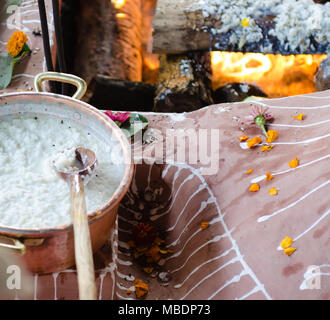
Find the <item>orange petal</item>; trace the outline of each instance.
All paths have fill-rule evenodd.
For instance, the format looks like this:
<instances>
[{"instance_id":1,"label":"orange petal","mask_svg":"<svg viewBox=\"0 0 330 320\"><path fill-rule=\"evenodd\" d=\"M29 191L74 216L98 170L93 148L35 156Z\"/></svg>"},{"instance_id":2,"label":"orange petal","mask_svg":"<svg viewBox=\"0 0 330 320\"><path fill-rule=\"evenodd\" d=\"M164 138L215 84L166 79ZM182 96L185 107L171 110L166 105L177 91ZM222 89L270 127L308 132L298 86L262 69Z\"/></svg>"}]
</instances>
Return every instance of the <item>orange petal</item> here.
<instances>
[{"instance_id":1,"label":"orange petal","mask_svg":"<svg viewBox=\"0 0 330 320\"><path fill-rule=\"evenodd\" d=\"M291 248L288 248L284 249L285 254L289 256L297 249L295 248L289 247Z\"/></svg>"},{"instance_id":2,"label":"orange petal","mask_svg":"<svg viewBox=\"0 0 330 320\"><path fill-rule=\"evenodd\" d=\"M291 168L295 168L299 165L299 161L297 157L296 158L290 161L289 160L289 165Z\"/></svg>"},{"instance_id":3,"label":"orange petal","mask_svg":"<svg viewBox=\"0 0 330 320\"><path fill-rule=\"evenodd\" d=\"M139 280L135 280L134 284L136 297L139 298L140 298L147 294L149 289L148 285L145 283Z\"/></svg>"},{"instance_id":4,"label":"orange petal","mask_svg":"<svg viewBox=\"0 0 330 320\"><path fill-rule=\"evenodd\" d=\"M126 292L128 295L132 293L132 290L128 289L127 288Z\"/></svg>"},{"instance_id":5,"label":"orange petal","mask_svg":"<svg viewBox=\"0 0 330 320\"><path fill-rule=\"evenodd\" d=\"M269 151L275 146L271 145L264 145L261 149L262 152L267 151Z\"/></svg>"},{"instance_id":6,"label":"orange petal","mask_svg":"<svg viewBox=\"0 0 330 320\"><path fill-rule=\"evenodd\" d=\"M201 222L200 228L203 230L207 228L208 228L208 222Z\"/></svg>"},{"instance_id":7,"label":"orange petal","mask_svg":"<svg viewBox=\"0 0 330 320\"><path fill-rule=\"evenodd\" d=\"M285 249L289 247L290 247L293 242L292 238L291 238L287 236L282 240L282 241L280 246L284 249Z\"/></svg>"},{"instance_id":8,"label":"orange petal","mask_svg":"<svg viewBox=\"0 0 330 320\"><path fill-rule=\"evenodd\" d=\"M269 194L273 196L278 194L278 193L277 189L273 187L274 188L271 188L268 192Z\"/></svg>"},{"instance_id":9,"label":"orange petal","mask_svg":"<svg viewBox=\"0 0 330 320\"><path fill-rule=\"evenodd\" d=\"M240 142L243 142L249 139L250 138L244 135L241 135L237 138L239 138Z\"/></svg>"},{"instance_id":10,"label":"orange petal","mask_svg":"<svg viewBox=\"0 0 330 320\"><path fill-rule=\"evenodd\" d=\"M304 117L304 114L302 113L296 116L291 116L294 118L298 120L302 121Z\"/></svg>"},{"instance_id":11,"label":"orange petal","mask_svg":"<svg viewBox=\"0 0 330 320\"><path fill-rule=\"evenodd\" d=\"M258 184L256 183L255 183L251 185L249 189L251 192L255 192L260 190L260 188Z\"/></svg>"},{"instance_id":12,"label":"orange petal","mask_svg":"<svg viewBox=\"0 0 330 320\"><path fill-rule=\"evenodd\" d=\"M249 169L249 170L245 172L245 174L249 174L253 172L253 169Z\"/></svg>"},{"instance_id":13,"label":"orange petal","mask_svg":"<svg viewBox=\"0 0 330 320\"><path fill-rule=\"evenodd\" d=\"M272 143L274 141L278 138L278 132L275 130L268 130L267 133L268 138L267 138L266 142L268 143Z\"/></svg>"},{"instance_id":14,"label":"orange petal","mask_svg":"<svg viewBox=\"0 0 330 320\"><path fill-rule=\"evenodd\" d=\"M270 173L266 173L266 177L265 180L268 181L272 180L274 178Z\"/></svg>"},{"instance_id":15,"label":"orange petal","mask_svg":"<svg viewBox=\"0 0 330 320\"><path fill-rule=\"evenodd\" d=\"M263 140L259 137L254 137L254 138L247 140L247 144L248 148L254 147L254 146L258 144Z\"/></svg>"}]
</instances>

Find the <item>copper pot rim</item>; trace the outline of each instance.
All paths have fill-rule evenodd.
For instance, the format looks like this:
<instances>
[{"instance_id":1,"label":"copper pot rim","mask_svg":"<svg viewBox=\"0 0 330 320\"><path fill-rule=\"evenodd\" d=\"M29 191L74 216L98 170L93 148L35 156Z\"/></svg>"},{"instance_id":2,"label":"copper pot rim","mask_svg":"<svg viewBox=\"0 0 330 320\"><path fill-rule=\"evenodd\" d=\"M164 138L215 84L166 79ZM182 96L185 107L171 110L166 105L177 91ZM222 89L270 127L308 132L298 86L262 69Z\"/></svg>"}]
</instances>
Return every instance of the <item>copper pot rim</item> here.
<instances>
[{"instance_id":1,"label":"copper pot rim","mask_svg":"<svg viewBox=\"0 0 330 320\"><path fill-rule=\"evenodd\" d=\"M108 117L104 113L87 103L67 96L45 92L40 93L34 92L14 92L16 93L11 93L0 95L0 102L7 98L10 100L17 98L21 99L25 97L28 99L41 96L52 101L67 103L88 112L91 116L95 117L107 127L115 136L117 140L120 144L123 150L124 162L125 167L123 176L120 183L111 197L103 206L87 215L89 224L101 218L106 214L106 210L110 211L116 208L126 193L129 187L133 177L134 165L130 151L130 146L127 138L118 126ZM73 223L66 223L68 224L58 225L53 227L37 228L22 228L12 227L0 224L0 233L10 236L20 237L29 235L32 236L38 236L51 234L55 232L73 230Z\"/></svg>"}]
</instances>

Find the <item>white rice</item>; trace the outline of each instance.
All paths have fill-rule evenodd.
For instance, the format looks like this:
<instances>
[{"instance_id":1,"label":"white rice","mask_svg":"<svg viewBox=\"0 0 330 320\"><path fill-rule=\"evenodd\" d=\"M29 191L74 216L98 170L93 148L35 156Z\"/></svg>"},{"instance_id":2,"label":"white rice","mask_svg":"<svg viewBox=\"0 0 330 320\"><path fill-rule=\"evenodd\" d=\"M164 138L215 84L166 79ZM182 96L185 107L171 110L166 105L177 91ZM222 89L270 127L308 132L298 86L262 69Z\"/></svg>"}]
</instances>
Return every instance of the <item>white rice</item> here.
<instances>
[{"instance_id":1,"label":"white rice","mask_svg":"<svg viewBox=\"0 0 330 320\"><path fill-rule=\"evenodd\" d=\"M95 170L95 175L85 187L86 204L88 213L98 210L109 200L122 179L125 165L112 160L110 154L111 148L92 133L70 122L46 118L17 118L0 121L0 225L22 228L41 228L58 226L71 222L70 203L70 196L68 184L58 176L53 168L52 161L63 150L80 146L88 148L94 151L98 160L98 165Z\"/></svg>"}]
</instances>

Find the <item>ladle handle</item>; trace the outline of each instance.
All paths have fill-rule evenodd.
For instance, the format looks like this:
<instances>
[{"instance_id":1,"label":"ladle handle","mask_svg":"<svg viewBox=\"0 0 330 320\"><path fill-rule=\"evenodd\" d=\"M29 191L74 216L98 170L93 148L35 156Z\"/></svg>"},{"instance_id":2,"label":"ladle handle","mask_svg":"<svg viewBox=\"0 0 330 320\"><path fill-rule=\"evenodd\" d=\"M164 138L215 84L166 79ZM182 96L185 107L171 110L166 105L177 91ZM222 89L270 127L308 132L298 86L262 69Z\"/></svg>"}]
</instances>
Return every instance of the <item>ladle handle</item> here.
<instances>
[{"instance_id":1,"label":"ladle handle","mask_svg":"<svg viewBox=\"0 0 330 320\"><path fill-rule=\"evenodd\" d=\"M79 175L72 175L70 178L71 200L71 210L73 222L74 232L75 258L78 276L79 296L80 300L96 300L96 293L95 276L93 258L88 222L84 192L84 187L82 179Z\"/></svg>"}]
</instances>

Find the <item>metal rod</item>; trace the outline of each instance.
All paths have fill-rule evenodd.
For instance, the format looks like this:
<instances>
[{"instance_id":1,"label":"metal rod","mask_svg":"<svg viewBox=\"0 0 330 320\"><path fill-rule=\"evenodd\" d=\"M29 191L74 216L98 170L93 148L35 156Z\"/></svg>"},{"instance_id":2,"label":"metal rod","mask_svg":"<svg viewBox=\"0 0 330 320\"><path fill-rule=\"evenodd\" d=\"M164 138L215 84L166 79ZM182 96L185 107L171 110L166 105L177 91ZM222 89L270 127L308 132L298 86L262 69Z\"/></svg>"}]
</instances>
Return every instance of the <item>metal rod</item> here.
<instances>
[{"instance_id":1,"label":"metal rod","mask_svg":"<svg viewBox=\"0 0 330 320\"><path fill-rule=\"evenodd\" d=\"M48 29L47 18L44 0L38 0L39 13L40 17L42 33L43 42L45 58L46 60L47 70L50 71L54 71L54 67L53 65L50 46ZM50 82L50 91L55 93L56 91L54 84L54 83Z\"/></svg>"},{"instance_id":2,"label":"metal rod","mask_svg":"<svg viewBox=\"0 0 330 320\"><path fill-rule=\"evenodd\" d=\"M62 73L67 73L66 63L65 62L64 49L63 42L62 29L60 17L59 5L59 1L57 0L52 0L53 12L55 30L55 34L57 47L57 55L59 66L59 71ZM66 90L66 87L64 83L62 83L62 94L65 94Z\"/></svg>"}]
</instances>

